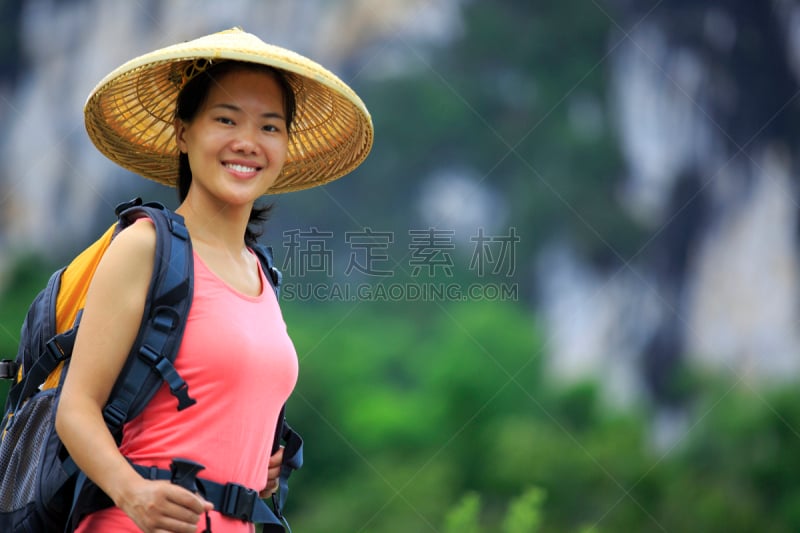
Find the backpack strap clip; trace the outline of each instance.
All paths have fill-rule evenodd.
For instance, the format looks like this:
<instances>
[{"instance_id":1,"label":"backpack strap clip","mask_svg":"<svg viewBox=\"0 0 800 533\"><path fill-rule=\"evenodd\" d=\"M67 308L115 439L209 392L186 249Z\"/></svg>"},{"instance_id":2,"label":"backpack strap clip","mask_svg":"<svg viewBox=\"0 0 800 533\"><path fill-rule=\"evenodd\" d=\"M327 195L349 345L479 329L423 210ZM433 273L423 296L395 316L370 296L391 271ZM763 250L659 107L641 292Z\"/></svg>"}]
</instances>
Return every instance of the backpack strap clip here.
<instances>
[{"instance_id":1,"label":"backpack strap clip","mask_svg":"<svg viewBox=\"0 0 800 533\"><path fill-rule=\"evenodd\" d=\"M17 375L19 369L19 365L13 360L0 360L0 379L15 379Z\"/></svg>"},{"instance_id":2,"label":"backpack strap clip","mask_svg":"<svg viewBox=\"0 0 800 533\"><path fill-rule=\"evenodd\" d=\"M126 413L112 403L108 403L103 410L103 416L104 420L109 427L117 428L122 427L126 417Z\"/></svg>"},{"instance_id":3,"label":"backpack strap clip","mask_svg":"<svg viewBox=\"0 0 800 533\"><path fill-rule=\"evenodd\" d=\"M47 341L45 345L48 353L52 358L51 366L54 367L48 370L52 371L58 363L65 360L70 357L72 351L71 346L67 347L63 346L59 341L60 339L56 336Z\"/></svg>"},{"instance_id":4,"label":"backpack strap clip","mask_svg":"<svg viewBox=\"0 0 800 533\"><path fill-rule=\"evenodd\" d=\"M189 396L189 388L187 384L176 371L171 361L154 350L146 344L141 346L139 352L139 356L145 361L161 376L162 380L166 382L172 395L178 400L178 410L180 411L196 403L196 400Z\"/></svg>"},{"instance_id":5,"label":"backpack strap clip","mask_svg":"<svg viewBox=\"0 0 800 533\"><path fill-rule=\"evenodd\" d=\"M187 384L182 381L182 383L179 387L174 389L170 387L170 392L177 398L178 402L178 406L177 410L180 411L193 405L196 403L196 399L189 397L189 388Z\"/></svg>"},{"instance_id":6,"label":"backpack strap clip","mask_svg":"<svg viewBox=\"0 0 800 533\"><path fill-rule=\"evenodd\" d=\"M254 490L239 484L229 482L224 487L222 495L222 505L220 512L225 515L243 520L249 521L252 517L258 493Z\"/></svg>"}]
</instances>

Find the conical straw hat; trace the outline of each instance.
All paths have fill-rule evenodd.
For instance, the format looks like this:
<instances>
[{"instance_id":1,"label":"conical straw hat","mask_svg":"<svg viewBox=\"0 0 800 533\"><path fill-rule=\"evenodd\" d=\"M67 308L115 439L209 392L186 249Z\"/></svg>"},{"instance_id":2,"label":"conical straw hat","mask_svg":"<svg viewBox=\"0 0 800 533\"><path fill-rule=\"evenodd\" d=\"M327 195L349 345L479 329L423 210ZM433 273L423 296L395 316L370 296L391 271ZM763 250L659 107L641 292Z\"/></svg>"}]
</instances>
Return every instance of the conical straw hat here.
<instances>
[{"instance_id":1,"label":"conical straw hat","mask_svg":"<svg viewBox=\"0 0 800 533\"><path fill-rule=\"evenodd\" d=\"M173 129L176 97L187 80L187 74L198 60L234 60L268 65L283 70L295 94L296 110L289 141L287 160L281 173L267 193L281 193L317 186L344 176L363 162L372 147L373 129L371 118L364 104L351 88L324 67L292 51L265 43L256 36L236 28L160 49L130 60L106 76L91 93L84 108L86 130L96 147L114 162L142 176L170 186L176 186L178 167L178 152Z\"/></svg>"}]
</instances>

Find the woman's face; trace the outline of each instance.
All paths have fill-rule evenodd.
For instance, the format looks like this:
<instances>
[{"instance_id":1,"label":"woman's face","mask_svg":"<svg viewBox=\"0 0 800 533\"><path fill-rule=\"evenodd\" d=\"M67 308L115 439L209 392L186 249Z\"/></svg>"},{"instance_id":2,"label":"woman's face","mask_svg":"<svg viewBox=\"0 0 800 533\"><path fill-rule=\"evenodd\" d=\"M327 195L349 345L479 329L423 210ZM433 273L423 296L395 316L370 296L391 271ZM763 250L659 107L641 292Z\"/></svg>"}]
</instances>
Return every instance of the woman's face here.
<instances>
[{"instance_id":1,"label":"woman's face","mask_svg":"<svg viewBox=\"0 0 800 533\"><path fill-rule=\"evenodd\" d=\"M278 82L268 73L243 69L236 69L225 74L210 84L208 95L191 122L176 121L176 136L179 149L187 154L192 173L192 183L190 194L202 193L219 202L235 205L249 204L262 195L274 184L286 160L288 147L288 134L284 106L284 96Z\"/></svg>"}]
</instances>

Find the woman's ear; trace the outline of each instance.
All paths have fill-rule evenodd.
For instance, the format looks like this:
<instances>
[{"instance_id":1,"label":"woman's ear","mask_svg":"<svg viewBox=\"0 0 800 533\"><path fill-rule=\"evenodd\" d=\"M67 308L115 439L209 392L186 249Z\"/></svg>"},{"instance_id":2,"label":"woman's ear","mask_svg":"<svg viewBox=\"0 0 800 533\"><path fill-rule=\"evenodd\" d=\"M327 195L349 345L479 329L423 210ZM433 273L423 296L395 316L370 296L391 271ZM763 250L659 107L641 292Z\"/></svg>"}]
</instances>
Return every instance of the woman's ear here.
<instances>
[{"instance_id":1,"label":"woman's ear","mask_svg":"<svg viewBox=\"0 0 800 533\"><path fill-rule=\"evenodd\" d=\"M188 150L185 138L186 126L183 120L176 118L174 124L175 135L178 148L181 153L187 153Z\"/></svg>"}]
</instances>

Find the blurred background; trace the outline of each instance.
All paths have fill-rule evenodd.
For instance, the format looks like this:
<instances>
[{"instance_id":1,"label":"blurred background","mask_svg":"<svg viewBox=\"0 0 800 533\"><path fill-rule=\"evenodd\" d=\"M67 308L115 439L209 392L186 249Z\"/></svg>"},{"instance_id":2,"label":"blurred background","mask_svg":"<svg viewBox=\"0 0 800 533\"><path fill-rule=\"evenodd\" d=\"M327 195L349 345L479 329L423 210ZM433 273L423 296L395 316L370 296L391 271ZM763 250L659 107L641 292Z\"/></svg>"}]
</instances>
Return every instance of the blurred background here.
<instances>
[{"instance_id":1,"label":"blurred background","mask_svg":"<svg viewBox=\"0 0 800 533\"><path fill-rule=\"evenodd\" d=\"M0 357L14 357L25 309L49 276L113 222L113 206L136 195L175 207L175 192L120 170L96 151L83 129L82 106L93 86L116 66L140 53L234 26L309 56L331 69L358 92L373 115L376 142L368 160L352 175L323 187L269 198L276 208L264 234L284 271L283 311L300 360L300 380L289 405L289 420L306 438L306 466L293 477L288 514L296 532L794 532L800 530L800 438L797 170L800 58L800 2L793 0L225 0L0 0Z\"/></svg>"}]
</instances>

